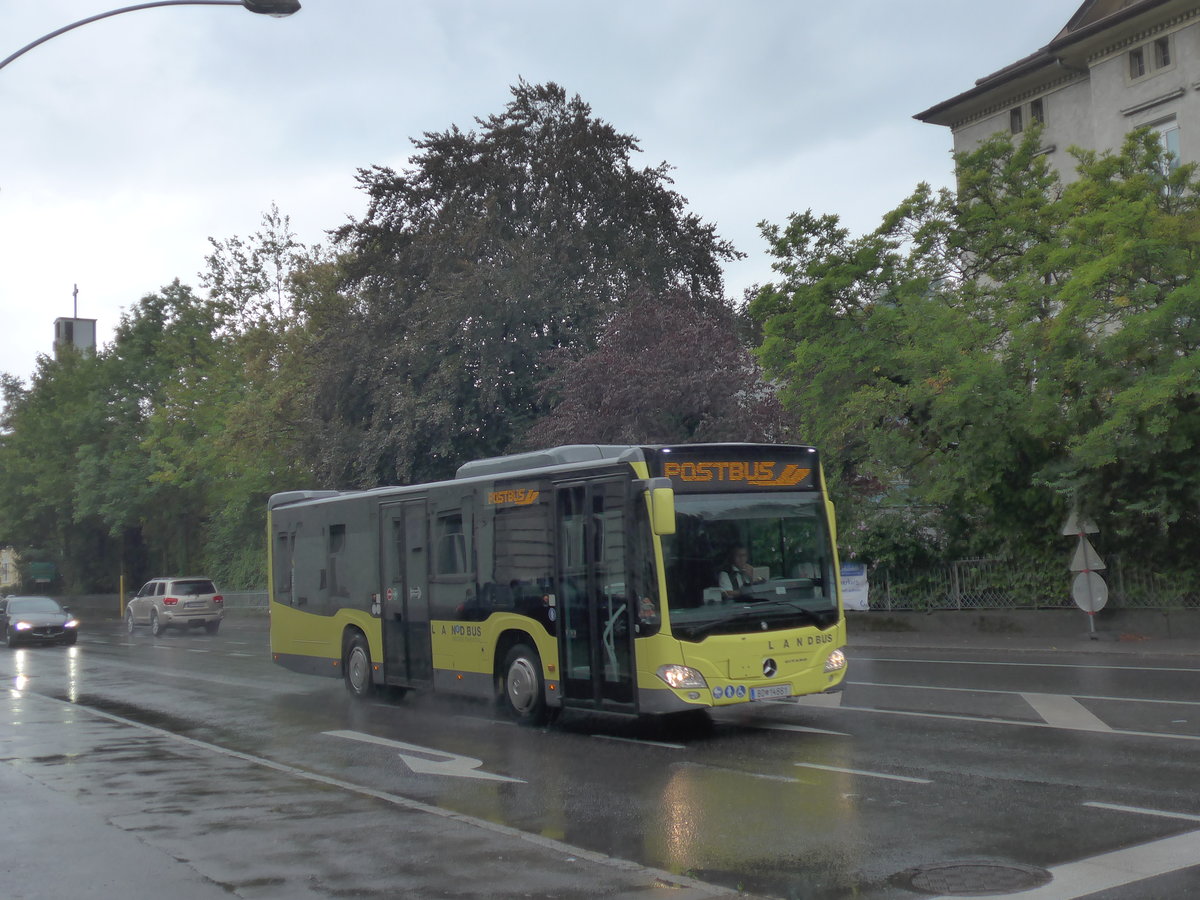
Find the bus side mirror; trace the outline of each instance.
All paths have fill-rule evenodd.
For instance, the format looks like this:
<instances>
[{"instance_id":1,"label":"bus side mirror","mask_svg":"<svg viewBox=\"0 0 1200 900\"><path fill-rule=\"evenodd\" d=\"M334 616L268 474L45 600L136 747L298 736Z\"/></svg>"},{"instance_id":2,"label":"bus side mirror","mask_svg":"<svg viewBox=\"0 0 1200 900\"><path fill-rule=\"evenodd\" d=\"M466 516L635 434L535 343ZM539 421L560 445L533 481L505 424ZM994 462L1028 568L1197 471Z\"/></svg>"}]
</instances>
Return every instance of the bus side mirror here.
<instances>
[{"instance_id":1,"label":"bus side mirror","mask_svg":"<svg viewBox=\"0 0 1200 900\"><path fill-rule=\"evenodd\" d=\"M650 500L650 510L652 531L657 535L673 535L676 531L676 522L674 496L674 491L669 478L651 478L648 483L648 488Z\"/></svg>"}]
</instances>

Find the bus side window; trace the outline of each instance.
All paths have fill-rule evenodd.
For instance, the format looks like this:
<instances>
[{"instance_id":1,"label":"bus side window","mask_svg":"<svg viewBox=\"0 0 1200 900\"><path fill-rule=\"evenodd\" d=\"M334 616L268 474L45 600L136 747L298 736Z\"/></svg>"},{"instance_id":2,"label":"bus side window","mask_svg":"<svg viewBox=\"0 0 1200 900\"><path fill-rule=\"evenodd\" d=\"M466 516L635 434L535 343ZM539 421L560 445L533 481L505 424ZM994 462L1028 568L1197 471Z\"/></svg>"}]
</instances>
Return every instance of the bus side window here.
<instances>
[{"instance_id":1,"label":"bus side window","mask_svg":"<svg viewBox=\"0 0 1200 900\"><path fill-rule=\"evenodd\" d=\"M480 550L480 576L491 580L481 586L481 600L488 611L513 611L539 620L552 636L557 633L555 601L551 599L555 593L553 582L553 545L550 521L552 509L546 499L553 495L547 486L542 486L538 499L527 505L497 507L494 511L492 548Z\"/></svg>"},{"instance_id":2,"label":"bus side window","mask_svg":"<svg viewBox=\"0 0 1200 900\"><path fill-rule=\"evenodd\" d=\"M278 545L275 558L275 602L292 606L293 598L294 570L295 531L279 533L278 538Z\"/></svg>"},{"instance_id":3,"label":"bus side window","mask_svg":"<svg viewBox=\"0 0 1200 900\"><path fill-rule=\"evenodd\" d=\"M466 537L463 528L462 514L457 512L439 516L437 522L436 573L440 575L454 575L468 573Z\"/></svg>"},{"instance_id":4,"label":"bus side window","mask_svg":"<svg viewBox=\"0 0 1200 900\"><path fill-rule=\"evenodd\" d=\"M349 596L348 586L344 582L344 578L340 577L341 563L345 554L346 546L346 524L330 524L328 534L328 591L331 596L344 598Z\"/></svg>"}]
</instances>

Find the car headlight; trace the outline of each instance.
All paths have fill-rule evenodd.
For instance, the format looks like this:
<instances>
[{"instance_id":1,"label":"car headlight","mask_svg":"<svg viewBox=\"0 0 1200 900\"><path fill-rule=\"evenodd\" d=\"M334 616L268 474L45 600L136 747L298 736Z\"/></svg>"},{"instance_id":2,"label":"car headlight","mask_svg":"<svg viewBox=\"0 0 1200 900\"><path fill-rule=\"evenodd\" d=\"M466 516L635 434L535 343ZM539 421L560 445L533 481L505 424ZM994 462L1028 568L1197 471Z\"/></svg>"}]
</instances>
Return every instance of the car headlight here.
<instances>
[{"instance_id":1,"label":"car headlight","mask_svg":"<svg viewBox=\"0 0 1200 900\"><path fill-rule=\"evenodd\" d=\"M676 689L691 688L707 689L707 683L703 675L695 669L687 666L675 664L661 666L657 671L657 675L671 687Z\"/></svg>"},{"instance_id":2,"label":"car headlight","mask_svg":"<svg viewBox=\"0 0 1200 900\"><path fill-rule=\"evenodd\" d=\"M824 672L827 673L843 670L847 664L846 656L841 649L836 649L831 652L824 665Z\"/></svg>"},{"instance_id":3,"label":"car headlight","mask_svg":"<svg viewBox=\"0 0 1200 900\"><path fill-rule=\"evenodd\" d=\"M73 629L78 628L80 622L76 619L73 618L66 621L63 627L66 629Z\"/></svg>"},{"instance_id":4,"label":"car headlight","mask_svg":"<svg viewBox=\"0 0 1200 900\"><path fill-rule=\"evenodd\" d=\"M27 631L32 629L33 625L27 622L21 621L17 621L13 626L16 631Z\"/></svg>"}]
</instances>

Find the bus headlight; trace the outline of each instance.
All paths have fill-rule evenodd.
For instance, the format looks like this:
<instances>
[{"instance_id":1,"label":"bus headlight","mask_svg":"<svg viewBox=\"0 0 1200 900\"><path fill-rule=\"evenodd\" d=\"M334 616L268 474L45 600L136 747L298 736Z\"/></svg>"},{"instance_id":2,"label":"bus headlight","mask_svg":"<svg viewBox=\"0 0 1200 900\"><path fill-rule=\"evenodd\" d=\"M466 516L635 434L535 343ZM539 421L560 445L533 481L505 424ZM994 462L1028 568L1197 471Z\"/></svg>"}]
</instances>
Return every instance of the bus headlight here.
<instances>
[{"instance_id":1,"label":"bus headlight","mask_svg":"<svg viewBox=\"0 0 1200 900\"><path fill-rule=\"evenodd\" d=\"M844 652L840 649L835 649L828 657L824 666L824 672L827 673L843 670L846 666L847 662Z\"/></svg>"},{"instance_id":2,"label":"bus headlight","mask_svg":"<svg viewBox=\"0 0 1200 900\"><path fill-rule=\"evenodd\" d=\"M661 666L657 671L657 675L671 687L677 689L692 688L707 689L707 683L704 677L699 671L687 666L675 664Z\"/></svg>"}]
</instances>

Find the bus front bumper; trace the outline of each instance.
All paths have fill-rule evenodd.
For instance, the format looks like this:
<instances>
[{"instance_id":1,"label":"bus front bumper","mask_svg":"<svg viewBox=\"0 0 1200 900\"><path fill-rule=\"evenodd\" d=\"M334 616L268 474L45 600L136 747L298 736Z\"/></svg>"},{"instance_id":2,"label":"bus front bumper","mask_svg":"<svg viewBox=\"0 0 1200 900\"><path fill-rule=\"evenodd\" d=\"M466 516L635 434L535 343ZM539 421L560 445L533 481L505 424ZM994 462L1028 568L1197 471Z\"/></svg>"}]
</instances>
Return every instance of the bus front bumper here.
<instances>
[{"instance_id":1,"label":"bus front bumper","mask_svg":"<svg viewBox=\"0 0 1200 900\"><path fill-rule=\"evenodd\" d=\"M698 709L717 708L759 703L767 701L823 706L839 706L844 686L841 681L820 691L759 699L751 698L749 689L742 693L736 690L726 697L724 689L720 698L715 697L716 690L693 689L681 690L639 688L638 693L638 709L640 714L653 715L664 715Z\"/></svg>"}]
</instances>

